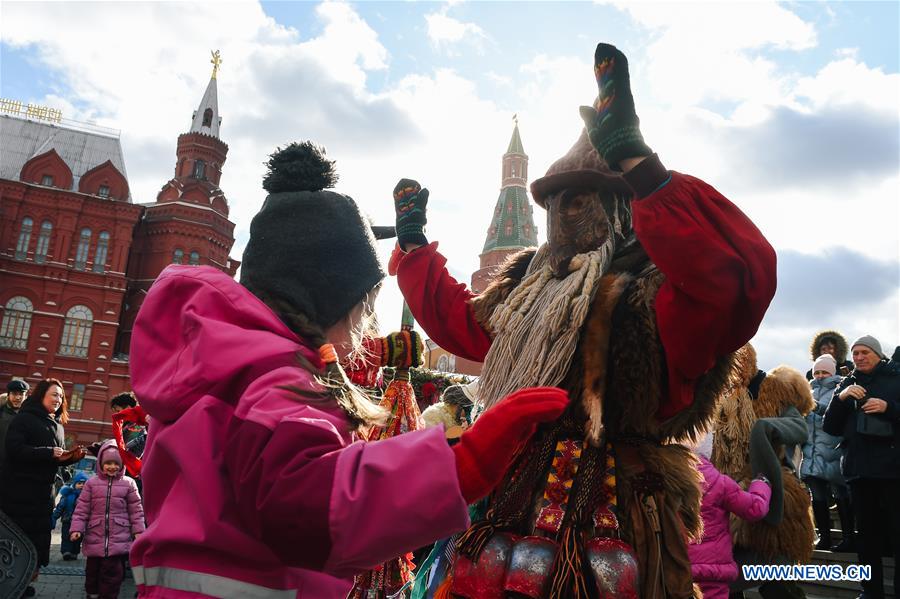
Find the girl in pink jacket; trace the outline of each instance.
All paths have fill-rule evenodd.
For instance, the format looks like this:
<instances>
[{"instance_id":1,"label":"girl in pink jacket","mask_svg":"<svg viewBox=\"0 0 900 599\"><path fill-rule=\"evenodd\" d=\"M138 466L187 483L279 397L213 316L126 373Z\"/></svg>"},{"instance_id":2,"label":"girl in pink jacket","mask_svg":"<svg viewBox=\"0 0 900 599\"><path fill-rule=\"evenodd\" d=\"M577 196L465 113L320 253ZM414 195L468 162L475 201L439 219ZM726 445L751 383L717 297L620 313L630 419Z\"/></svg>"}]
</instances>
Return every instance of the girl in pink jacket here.
<instances>
[{"instance_id":1,"label":"girl in pink jacket","mask_svg":"<svg viewBox=\"0 0 900 599\"><path fill-rule=\"evenodd\" d=\"M144 531L144 514L135 481L124 475L124 467L114 440L108 440L101 445L95 466L97 474L86 482L77 503L69 530L73 542L83 537L82 549L87 559L85 571L85 589L87 598L116 599L124 577L124 563L133 539Z\"/></svg>"},{"instance_id":2,"label":"girl in pink jacket","mask_svg":"<svg viewBox=\"0 0 900 599\"><path fill-rule=\"evenodd\" d=\"M747 491L742 490L734 480L718 471L709 460L712 447L712 434L707 434L693 449L699 460L698 468L703 478L703 493L701 512L704 527L701 542L688 545L688 552L691 563L694 582L700 586L704 599L727 599L729 592L729 583L738 578L737 564L733 558L732 541L728 514L733 513L739 517L752 522L760 520L768 514L771 491L769 483L763 476L752 481Z\"/></svg>"},{"instance_id":3,"label":"girl in pink jacket","mask_svg":"<svg viewBox=\"0 0 900 599\"><path fill-rule=\"evenodd\" d=\"M165 269L146 294L133 328L129 360L133 387L151 421L141 470L148 529L132 546L131 561L140 596L171 599L204 597L343 599L352 587L352 575L468 527L467 504L489 494L538 423L557 419L569 401L562 390L541 388L518 391L480 419L451 450L439 428L416 431L374 443L359 442L356 432L382 417L376 405L349 382L338 360L361 345L359 331L363 331L383 276L370 225L350 197L326 190L337 178L318 147L307 143L290 145L272 155L264 186L270 193L251 224L239 282L218 268L174 265ZM411 203L406 213L419 214Z\"/></svg>"}]
</instances>

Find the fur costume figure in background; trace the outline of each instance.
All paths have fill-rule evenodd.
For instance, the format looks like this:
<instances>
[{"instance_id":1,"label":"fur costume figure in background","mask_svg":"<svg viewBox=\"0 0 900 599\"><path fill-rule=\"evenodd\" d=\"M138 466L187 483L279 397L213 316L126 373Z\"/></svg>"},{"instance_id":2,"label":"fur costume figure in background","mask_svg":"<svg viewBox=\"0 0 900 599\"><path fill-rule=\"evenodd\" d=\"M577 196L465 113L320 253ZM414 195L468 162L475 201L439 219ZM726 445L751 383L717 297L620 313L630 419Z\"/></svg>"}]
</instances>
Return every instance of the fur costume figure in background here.
<instances>
[{"instance_id":1,"label":"fur costume figure in background","mask_svg":"<svg viewBox=\"0 0 900 599\"><path fill-rule=\"evenodd\" d=\"M665 169L639 136L624 54L604 43L595 52L595 73L600 92L595 106L581 108L586 127L573 147L531 186L534 200L547 211L548 243L512 256L481 296L474 296L450 276L435 245L400 245L394 255L400 287L417 320L437 344L456 355L484 363L475 409L487 413L507 391L534 385L558 386L570 393L570 407L556 422L540 426L489 501L484 515L445 550L449 576L430 586L429 597L493 598L507 595L558 599L598 597L689 598L699 594L692 581L686 541L701 532L699 476L692 453L674 441L692 438L710 423L716 399L727 387L734 352L753 336L774 293L775 254L762 235L736 207L703 181ZM637 155L644 160L618 171L619 163Z\"/></svg>"},{"instance_id":2,"label":"fur costume figure in background","mask_svg":"<svg viewBox=\"0 0 900 599\"><path fill-rule=\"evenodd\" d=\"M452 385L446 388L442 397L441 401L430 406L421 414L426 426L443 425L448 440L456 440L471 424L471 413L474 403L477 381L466 385Z\"/></svg>"},{"instance_id":3,"label":"fur costume figure in background","mask_svg":"<svg viewBox=\"0 0 900 599\"><path fill-rule=\"evenodd\" d=\"M769 514L760 522L751 524L736 518L731 519L737 558L747 549L758 560L750 563L810 563L815 537L809 495L799 479L788 452L805 441L807 432L804 417L815 407L810 388L802 373L787 366L780 366L768 373L758 370L756 352L748 343L736 353L737 384L719 401L714 426L715 434L711 461L717 469L746 487L757 474L764 474L773 485Z\"/></svg>"}]
</instances>

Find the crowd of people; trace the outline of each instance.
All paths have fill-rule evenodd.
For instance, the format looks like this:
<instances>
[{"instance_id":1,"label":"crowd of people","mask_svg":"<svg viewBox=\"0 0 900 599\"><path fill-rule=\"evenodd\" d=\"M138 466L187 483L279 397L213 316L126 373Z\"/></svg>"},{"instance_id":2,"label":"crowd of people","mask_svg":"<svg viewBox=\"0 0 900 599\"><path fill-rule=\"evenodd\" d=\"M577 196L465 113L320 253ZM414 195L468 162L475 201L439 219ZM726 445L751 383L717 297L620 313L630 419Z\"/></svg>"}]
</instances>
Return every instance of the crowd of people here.
<instances>
[{"instance_id":1,"label":"crowd of people","mask_svg":"<svg viewBox=\"0 0 900 599\"><path fill-rule=\"evenodd\" d=\"M896 560L900 547L900 371L870 334L849 344L834 330L815 337L808 376L787 367L761 371L750 343L775 292L775 253L762 234L737 207L702 180L666 169L641 136L624 54L602 43L593 56L598 99L580 111L586 125L572 149L531 186L535 201L548 212L548 243L512 257L485 292L476 297L449 275L445 259L425 236L428 190L409 178L393 189L397 244L389 265L413 314L432 339L453 353L485 364L477 385L452 386L424 418L432 425L374 442L358 442L365 431L392 418L345 371L372 329L373 304L387 273L379 262L371 224L351 198L328 189L338 180L332 164L313 143L292 144L271 154L263 186L269 194L251 224L239 282L217 269L171 265L155 280L134 323L130 356L131 392L111 398L114 439L66 449L67 402L60 380L11 381L0 417L0 508L35 546L38 568L49 563L51 530L62 521L64 560L86 555L86 596L117 597L128 561L141 598L401 596L421 598L527 597L737 597L743 549L762 559L801 562L817 549L855 550L873 574L863 585L865 599L883 598L881 555L889 544ZM374 589L356 589L353 577L412 551L424 559L411 588L369 575ZM53 498L56 471L82 459L88 451L97 456L94 476L75 478ZM798 585L777 581L759 588L764 597L803 596ZM833 500L841 518L842 542L833 548L829 511ZM789 456L792 443L803 453L798 473Z\"/></svg>"},{"instance_id":2,"label":"crowd of people","mask_svg":"<svg viewBox=\"0 0 900 599\"><path fill-rule=\"evenodd\" d=\"M51 532L61 523L61 554L64 561L76 560L82 551L86 557L85 593L88 598L114 599L118 597L132 540L143 531L145 525L141 500L135 480L124 475L123 455L140 459L127 449L121 452L115 440L67 449L65 445L64 425L68 422L68 407L62 383L56 379L41 380L32 390L27 382L17 379L8 382L0 413L0 511L19 528L34 548L37 562L30 582L37 581L40 567L50 564ZM96 457L96 470L93 477L82 471L73 472L69 482L54 493L54 484L60 471L81 461L88 452ZM112 413L137 406L133 393L123 393L111 398ZM134 423L125 423L132 435L132 441L146 436L145 428ZM35 596L36 591L32 583L23 592L23 597ZM129 447L140 450L140 446L133 443Z\"/></svg>"}]
</instances>

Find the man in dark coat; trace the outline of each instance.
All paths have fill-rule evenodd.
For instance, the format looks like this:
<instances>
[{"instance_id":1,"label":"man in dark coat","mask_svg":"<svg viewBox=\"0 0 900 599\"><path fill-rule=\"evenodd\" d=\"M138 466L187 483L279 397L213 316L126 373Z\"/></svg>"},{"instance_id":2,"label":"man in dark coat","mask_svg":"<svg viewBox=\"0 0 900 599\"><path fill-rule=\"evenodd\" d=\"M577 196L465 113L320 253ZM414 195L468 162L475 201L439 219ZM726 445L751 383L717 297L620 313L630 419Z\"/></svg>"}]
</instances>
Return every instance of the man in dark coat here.
<instances>
[{"instance_id":1,"label":"man in dark coat","mask_svg":"<svg viewBox=\"0 0 900 599\"><path fill-rule=\"evenodd\" d=\"M24 381L20 380L12 380L6 385L7 394L6 401L0 405L0 473L2 473L2 469L5 456L5 439L7 430L13 419L17 414L29 389L29 385Z\"/></svg>"},{"instance_id":2,"label":"man in dark coat","mask_svg":"<svg viewBox=\"0 0 900 599\"><path fill-rule=\"evenodd\" d=\"M855 369L837 388L825 414L823 428L828 434L844 436L842 472L850 487L852 500L858 521L857 543L859 562L872 566L871 580L863 582L866 599L881 599L884 595L880 533L887 527L895 562L900 561L900 374L890 367L877 339L868 335L857 340L851 348ZM894 589L900 588L900 571L894 570Z\"/></svg>"}]
</instances>

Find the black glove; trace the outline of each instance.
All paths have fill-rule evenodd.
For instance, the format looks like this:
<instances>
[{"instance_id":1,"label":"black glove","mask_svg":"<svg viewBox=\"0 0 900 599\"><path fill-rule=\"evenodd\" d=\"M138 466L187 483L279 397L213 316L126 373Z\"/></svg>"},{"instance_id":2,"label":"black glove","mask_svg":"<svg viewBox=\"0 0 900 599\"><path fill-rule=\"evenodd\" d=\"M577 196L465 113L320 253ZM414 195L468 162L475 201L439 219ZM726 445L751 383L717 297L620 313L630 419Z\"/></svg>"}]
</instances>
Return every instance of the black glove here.
<instances>
[{"instance_id":1,"label":"black glove","mask_svg":"<svg viewBox=\"0 0 900 599\"><path fill-rule=\"evenodd\" d=\"M423 189L417 181L409 179L401 179L395 187L393 193L396 218L396 230L398 242L405 251L405 244L427 245L428 241L424 234L424 227L427 222L426 209L429 193L428 189Z\"/></svg>"},{"instance_id":2,"label":"black glove","mask_svg":"<svg viewBox=\"0 0 900 599\"><path fill-rule=\"evenodd\" d=\"M644 141L639 128L639 120L636 114L630 84L627 60L623 53L613 46L601 43L596 47L594 68L599 90L598 98L594 107L582 106L580 112L590 140L600 156L613 168L617 168L620 161L625 158L651 155L652 151Z\"/></svg>"}]
</instances>

